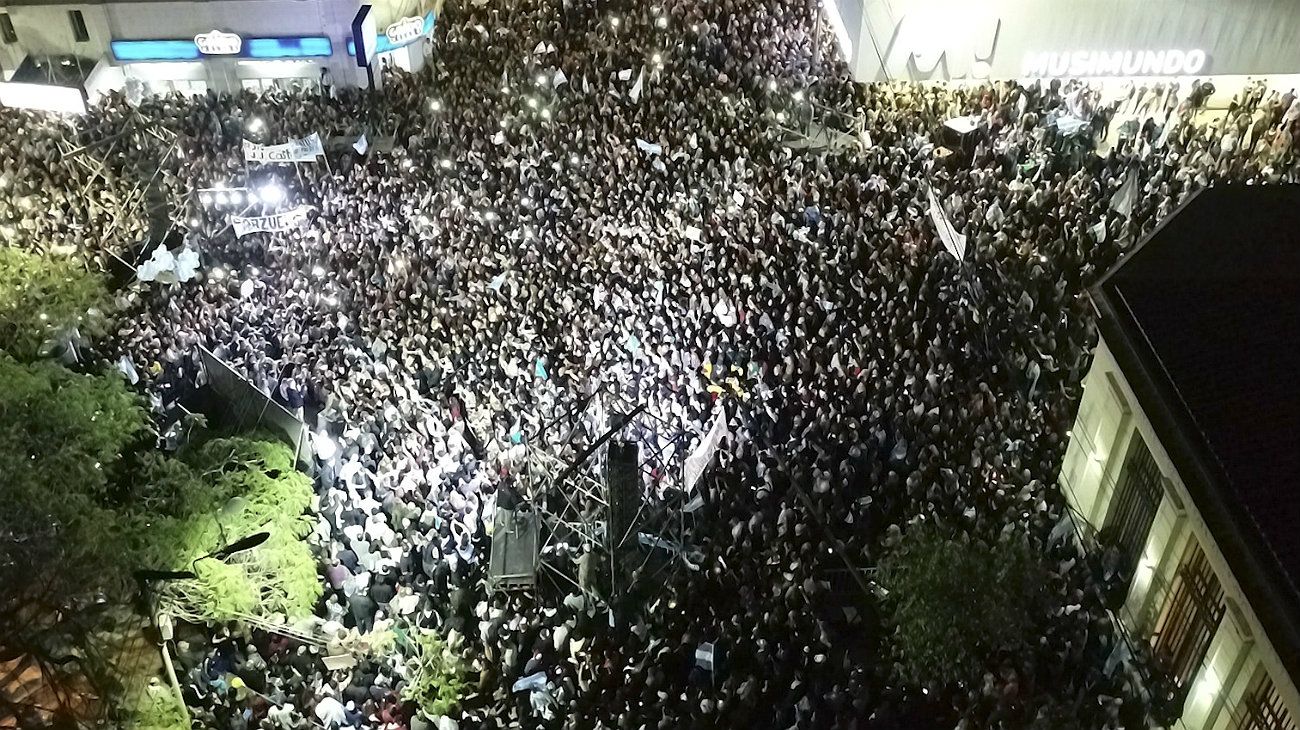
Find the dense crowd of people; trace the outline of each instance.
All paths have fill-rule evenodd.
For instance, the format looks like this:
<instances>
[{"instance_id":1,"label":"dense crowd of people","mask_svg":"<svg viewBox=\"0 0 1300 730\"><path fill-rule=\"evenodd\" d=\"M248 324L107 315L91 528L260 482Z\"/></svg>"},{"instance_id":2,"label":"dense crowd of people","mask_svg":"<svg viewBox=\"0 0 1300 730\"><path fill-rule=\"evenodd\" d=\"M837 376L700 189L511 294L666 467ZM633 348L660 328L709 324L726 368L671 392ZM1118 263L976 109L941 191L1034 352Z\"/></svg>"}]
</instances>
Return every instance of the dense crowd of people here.
<instances>
[{"instance_id":1,"label":"dense crowd of people","mask_svg":"<svg viewBox=\"0 0 1300 730\"><path fill-rule=\"evenodd\" d=\"M203 346L311 426L319 464L317 541L327 590L318 614L327 632L417 625L463 636L472 685L456 715L462 728L1027 727L1046 717L1048 696L1088 728L1138 727L1146 704L1113 660L1120 642L1104 611L1102 574L1068 537L1066 506L1055 481L1093 340L1083 288L1185 197L1211 184L1294 181L1300 99L1252 85L1223 113L1205 113L1205 84L1141 86L1110 100L1083 83L855 84L803 2L675 0L619 9L591 0L447 4L422 73L385 72L383 89L156 96L134 105L113 94L77 123L0 109L5 158L0 232L10 244L100 252L141 237L147 222L114 218L106 203L132 194L132 155L157 161L187 245L202 256L201 276L176 286L132 285L105 360L128 363L162 409L198 376L196 347ZM1058 602L1032 655L1008 657L960 687L917 687L901 681L870 596L843 594L844 560L868 570L911 524L933 521L961 540L1026 539L1045 556ZM577 540L545 559L558 578L521 593L487 590L489 537L498 507L550 506L529 450L572 460L639 404L647 408L617 435L660 459L640 485L651 503L690 512L689 527L662 569L609 609L588 592L590 549ZM233 627L179 652L192 713L202 728L430 728L400 696L408 669L401 647L330 672L316 647ZM160 130L158 149L121 150L93 186L60 151L108 138L130 116ZM242 140L275 143L311 134L372 144L331 149L324 161L288 166L245 164ZM292 231L235 237L229 215L266 213L312 205L308 223ZM691 484L681 466L719 417L726 430L715 466ZM970 246L960 261L947 252L926 209L931 189ZM811 145L791 131L839 126L852 138ZM942 147L947 120L974 116L976 130ZM247 190L226 206L199 190ZM564 442L546 429L567 422Z\"/></svg>"}]
</instances>

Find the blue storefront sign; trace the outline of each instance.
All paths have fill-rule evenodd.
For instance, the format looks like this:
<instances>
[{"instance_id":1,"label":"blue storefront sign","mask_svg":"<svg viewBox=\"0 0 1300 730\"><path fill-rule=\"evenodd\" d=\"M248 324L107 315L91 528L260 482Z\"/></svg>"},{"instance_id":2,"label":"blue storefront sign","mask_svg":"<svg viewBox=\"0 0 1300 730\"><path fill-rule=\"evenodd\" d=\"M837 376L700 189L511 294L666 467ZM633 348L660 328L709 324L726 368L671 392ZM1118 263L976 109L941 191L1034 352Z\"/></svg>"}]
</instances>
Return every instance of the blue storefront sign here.
<instances>
[{"instance_id":1,"label":"blue storefront sign","mask_svg":"<svg viewBox=\"0 0 1300 730\"><path fill-rule=\"evenodd\" d=\"M218 47L204 45L208 53L200 49L200 42L196 39L124 39L111 41L110 45L114 58L120 62L176 61L226 57L257 59L284 59L329 57L333 54L332 43L327 36L241 37L238 42L228 41L228 35L221 39L224 43Z\"/></svg>"},{"instance_id":2,"label":"blue storefront sign","mask_svg":"<svg viewBox=\"0 0 1300 730\"><path fill-rule=\"evenodd\" d=\"M384 32L375 34L375 53L386 53L406 46L432 33L436 20L436 13L431 10L421 18L417 17L404 18L393 23ZM355 56L355 43L350 36L346 42L349 55Z\"/></svg>"}]
</instances>

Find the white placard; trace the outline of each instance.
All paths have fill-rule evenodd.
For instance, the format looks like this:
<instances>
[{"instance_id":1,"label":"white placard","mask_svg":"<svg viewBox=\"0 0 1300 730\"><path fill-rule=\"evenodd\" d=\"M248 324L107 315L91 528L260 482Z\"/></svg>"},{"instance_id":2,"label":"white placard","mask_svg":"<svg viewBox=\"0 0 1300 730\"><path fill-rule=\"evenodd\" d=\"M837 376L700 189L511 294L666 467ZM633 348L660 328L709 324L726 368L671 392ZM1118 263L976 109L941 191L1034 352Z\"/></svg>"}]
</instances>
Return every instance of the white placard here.
<instances>
[{"instance_id":1,"label":"white placard","mask_svg":"<svg viewBox=\"0 0 1300 730\"><path fill-rule=\"evenodd\" d=\"M247 140L243 140L243 147L245 160L251 162L270 163L315 162L317 157L324 154L322 143L317 132L308 136L277 145L261 145Z\"/></svg>"},{"instance_id":2,"label":"white placard","mask_svg":"<svg viewBox=\"0 0 1300 730\"><path fill-rule=\"evenodd\" d=\"M302 205L290 210L268 216L250 217L232 216L231 222L237 237L241 238L251 233L260 232L276 232L296 228L306 222L308 213L313 207Z\"/></svg>"}]
</instances>

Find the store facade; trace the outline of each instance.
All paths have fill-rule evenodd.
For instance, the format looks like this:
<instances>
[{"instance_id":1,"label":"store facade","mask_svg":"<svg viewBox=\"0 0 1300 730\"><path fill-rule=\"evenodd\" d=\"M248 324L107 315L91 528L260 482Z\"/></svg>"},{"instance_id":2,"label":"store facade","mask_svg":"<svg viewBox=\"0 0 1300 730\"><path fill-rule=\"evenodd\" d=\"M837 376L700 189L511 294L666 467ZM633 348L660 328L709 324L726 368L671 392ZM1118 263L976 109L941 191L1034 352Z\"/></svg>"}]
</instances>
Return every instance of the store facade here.
<instances>
[{"instance_id":1,"label":"store facade","mask_svg":"<svg viewBox=\"0 0 1300 730\"><path fill-rule=\"evenodd\" d=\"M1108 79L1208 77L1238 85L1248 77L1300 75L1300 5L1292 0L1079 0L1067 3L1018 0L823 0L823 8L858 80L904 79L909 80L1006 79L1080 77Z\"/></svg>"},{"instance_id":2,"label":"store facade","mask_svg":"<svg viewBox=\"0 0 1300 730\"><path fill-rule=\"evenodd\" d=\"M5 82L29 59L73 59L90 70L81 88L90 103L107 90L125 89L130 97L176 92L187 93L313 89L325 85L339 87L367 84L367 74L355 62L351 24L361 0L301 0L125 1L94 4L69 4L39 0L13 0L0 11L0 62ZM376 61L382 83L382 68L393 66L414 71L422 67L437 15L436 4L422 0L386 0L370 4L382 20L370 45L378 50Z\"/></svg>"}]
</instances>

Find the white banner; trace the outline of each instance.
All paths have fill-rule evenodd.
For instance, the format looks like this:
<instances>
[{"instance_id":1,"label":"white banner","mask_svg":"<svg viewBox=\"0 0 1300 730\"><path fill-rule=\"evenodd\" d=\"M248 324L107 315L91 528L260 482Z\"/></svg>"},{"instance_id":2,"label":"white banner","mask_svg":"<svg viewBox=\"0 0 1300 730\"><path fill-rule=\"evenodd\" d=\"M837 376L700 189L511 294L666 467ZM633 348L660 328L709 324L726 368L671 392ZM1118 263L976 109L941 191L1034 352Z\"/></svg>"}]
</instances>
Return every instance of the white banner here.
<instances>
[{"instance_id":1,"label":"white banner","mask_svg":"<svg viewBox=\"0 0 1300 730\"><path fill-rule=\"evenodd\" d=\"M966 248L966 236L957 233L943 208L934 194L933 189L928 189L927 194L929 205L929 213L946 250L959 261L963 261Z\"/></svg>"},{"instance_id":2,"label":"white banner","mask_svg":"<svg viewBox=\"0 0 1300 730\"><path fill-rule=\"evenodd\" d=\"M313 162L324 153L321 141L317 132L306 137L292 140L283 144L275 145L261 145L247 140L243 141L244 159L249 162L274 163L305 162Z\"/></svg>"},{"instance_id":3,"label":"white banner","mask_svg":"<svg viewBox=\"0 0 1300 730\"><path fill-rule=\"evenodd\" d=\"M720 407L714 418L708 433L694 451L686 457L683 469L684 489L692 491L702 475L706 467L710 464L722 438L728 434L725 409Z\"/></svg>"},{"instance_id":4,"label":"white banner","mask_svg":"<svg viewBox=\"0 0 1300 730\"><path fill-rule=\"evenodd\" d=\"M313 208L303 205L287 211L268 216L252 217L232 216L231 221L237 237L241 238L251 233L260 232L276 232L296 228L306 222L308 213Z\"/></svg>"}]
</instances>

